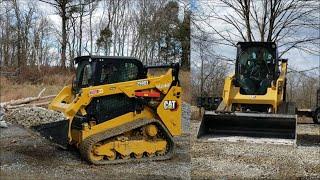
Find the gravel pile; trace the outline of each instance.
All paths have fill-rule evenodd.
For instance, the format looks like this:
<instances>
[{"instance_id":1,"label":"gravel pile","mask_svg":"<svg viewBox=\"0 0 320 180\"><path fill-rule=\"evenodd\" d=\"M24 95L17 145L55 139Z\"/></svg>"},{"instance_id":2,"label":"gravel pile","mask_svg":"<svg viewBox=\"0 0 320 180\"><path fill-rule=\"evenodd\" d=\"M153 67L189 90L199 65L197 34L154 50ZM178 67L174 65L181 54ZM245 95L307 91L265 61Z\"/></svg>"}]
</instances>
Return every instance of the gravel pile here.
<instances>
[{"instance_id":1,"label":"gravel pile","mask_svg":"<svg viewBox=\"0 0 320 180\"><path fill-rule=\"evenodd\" d=\"M28 127L47 123L59 121L65 119L62 113L61 113L43 108L39 107L33 107L29 108L20 108L13 110L6 114L6 121L26 127Z\"/></svg>"},{"instance_id":2,"label":"gravel pile","mask_svg":"<svg viewBox=\"0 0 320 180\"><path fill-rule=\"evenodd\" d=\"M29 108L20 108L10 111L6 116L6 121L24 126L24 127L28 127L41 124L63 120L64 118L63 114L58 112L39 107L33 107ZM190 117L191 113L190 110L191 106L187 103L183 103L182 108L182 129L183 133L189 133L190 131Z\"/></svg>"}]
</instances>

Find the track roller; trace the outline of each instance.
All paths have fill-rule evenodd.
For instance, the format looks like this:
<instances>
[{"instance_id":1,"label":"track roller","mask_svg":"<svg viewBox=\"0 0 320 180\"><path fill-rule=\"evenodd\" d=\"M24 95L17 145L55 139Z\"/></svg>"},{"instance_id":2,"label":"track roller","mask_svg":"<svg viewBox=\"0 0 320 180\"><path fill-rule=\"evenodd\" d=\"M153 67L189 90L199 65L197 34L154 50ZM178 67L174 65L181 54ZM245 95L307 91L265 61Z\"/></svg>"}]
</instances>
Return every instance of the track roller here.
<instances>
[{"instance_id":1,"label":"track roller","mask_svg":"<svg viewBox=\"0 0 320 180\"><path fill-rule=\"evenodd\" d=\"M93 164L111 164L128 162L133 161L158 160L162 160L170 158L173 154L174 143L170 135L159 120L152 119L154 120L141 120L123 125L123 127L118 127L89 137L82 142L79 147L82 157Z\"/></svg>"}]
</instances>

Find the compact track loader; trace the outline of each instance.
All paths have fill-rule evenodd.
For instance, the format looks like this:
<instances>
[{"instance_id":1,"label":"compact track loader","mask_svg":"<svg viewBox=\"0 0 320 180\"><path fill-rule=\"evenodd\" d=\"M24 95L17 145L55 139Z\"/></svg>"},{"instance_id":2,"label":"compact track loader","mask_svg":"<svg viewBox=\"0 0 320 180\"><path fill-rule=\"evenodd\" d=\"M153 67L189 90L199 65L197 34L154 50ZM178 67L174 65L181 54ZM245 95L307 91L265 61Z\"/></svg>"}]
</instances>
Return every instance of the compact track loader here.
<instances>
[{"instance_id":1,"label":"compact track loader","mask_svg":"<svg viewBox=\"0 0 320 180\"><path fill-rule=\"evenodd\" d=\"M225 80L222 98L223 100L215 111L205 111L198 133L197 137L201 139L208 139L214 136L239 136L252 137L275 138L296 140L296 129L297 117L294 104L286 101L286 85L287 63L287 59L279 59L276 44L271 42L239 42L237 45L237 55L235 67L235 74L226 78Z\"/></svg>"},{"instance_id":2,"label":"compact track loader","mask_svg":"<svg viewBox=\"0 0 320 180\"><path fill-rule=\"evenodd\" d=\"M76 78L72 85L64 87L61 91L54 99L49 106L50 109L62 112L66 118L65 120L33 127L33 129L39 132L43 136L63 147L70 145L79 148L82 157L91 163L96 164L101 164L120 163L134 161L157 160L162 160L170 158L173 154L175 145L172 138L181 134L181 97L182 93L178 78L179 68L179 64L145 67L141 62L134 58L124 57L116 57L82 56L75 59L77 65L76 74ZM167 69L166 74L156 76L149 73L147 71L155 68Z\"/></svg>"}]
</instances>

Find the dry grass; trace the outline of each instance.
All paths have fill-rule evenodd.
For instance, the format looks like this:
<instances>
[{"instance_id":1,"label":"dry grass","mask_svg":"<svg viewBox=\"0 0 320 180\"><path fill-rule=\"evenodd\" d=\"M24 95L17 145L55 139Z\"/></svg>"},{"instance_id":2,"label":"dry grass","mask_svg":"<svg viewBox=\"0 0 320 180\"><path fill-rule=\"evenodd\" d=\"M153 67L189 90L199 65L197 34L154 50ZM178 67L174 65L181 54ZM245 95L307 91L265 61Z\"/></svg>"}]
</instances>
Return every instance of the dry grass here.
<instances>
[{"instance_id":1,"label":"dry grass","mask_svg":"<svg viewBox=\"0 0 320 180\"><path fill-rule=\"evenodd\" d=\"M10 100L23 98L33 96L37 96L42 89L46 88L45 92L41 95L49 95L56 94L62 89L63 85L59 84L55 85L41 84L33 84L29 82L24 83L20 84L6 78L2 77L0 77L0 100L1 102L5 102Z\"/></svg>"},{"instance_id":2,"label":"dry grass","mask_svg":"<svg viewBox=\"0 0 320 180\"><path fill-rule=\"evenodd\" d=\"M74 72L70 70L66 69L62 69L58 67L41 67L40 71L33 67L26 67L20 70L20 74L16 77L12 77L8 78L0 76L0 101L3 102L11 100L23 98L33 96L37 96L42 89L46 88L45 92L41 95L48 95L57 94L62 88L64 86L71 83ZM12 72L16 70L5 68L6 69L1 68L2 71Z\"/></svg>"},{"instance_id":3,"label":"dry grass","mask_svg":"<svg viewBox=\"0 0 320 180\"><path fill-rule=\"evenodd\" d=\"M5 102L10 100L23 98L33 96L37 96L42 89L47 88L43 95L49 95L56 94L66 85L70 84L72 82L72 78L75 73L67 70L63 70L56 68L48 68L41 71L41 72L31 69L27 69L23 70L19 76L14 78L8 78L0 76L0 101ZM181 85L183 89L183 101L189 103L191 102L190 89L190 71L180 71L179 77Z\"/></svg>"}]
</instances>

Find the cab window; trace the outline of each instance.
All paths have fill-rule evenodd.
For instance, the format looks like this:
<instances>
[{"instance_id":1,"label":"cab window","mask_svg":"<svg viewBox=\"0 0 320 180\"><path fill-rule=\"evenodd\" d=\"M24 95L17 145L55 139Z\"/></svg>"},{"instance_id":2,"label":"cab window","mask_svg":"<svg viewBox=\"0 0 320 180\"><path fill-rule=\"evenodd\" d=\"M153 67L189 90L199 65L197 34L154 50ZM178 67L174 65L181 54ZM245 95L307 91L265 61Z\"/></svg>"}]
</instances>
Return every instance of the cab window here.
<instances>
[{"instance_id":1,"label":"cab window","mask_svg":"<svg viewBox=\"0 0 320 180\"><path fill-rule=\"evenodd\" d=\"M100 83L103 84L109 84L113 83L129 81L138 79L139 75L139 70L137 66L133 63L125 62L127 63L113 63L109 62L111 63L104 63L101 67Z\"/></svg>"},{"instance_id":2,"label":"cab window","mask_svg":"<svg viewBox=\"0 0 320 180\"><path fill-rule=\"evenodd\" d=\"M92 72L90 64L86 64L83 69L83 71L81 85L87 87L85 86L89 86L89 82L92 76Z\"/></svg>"}]
</instances>

